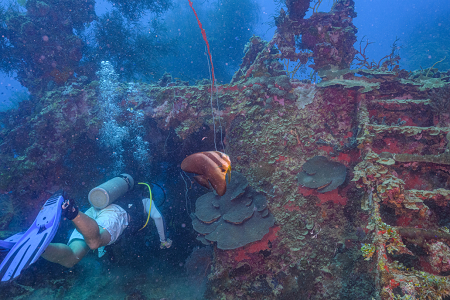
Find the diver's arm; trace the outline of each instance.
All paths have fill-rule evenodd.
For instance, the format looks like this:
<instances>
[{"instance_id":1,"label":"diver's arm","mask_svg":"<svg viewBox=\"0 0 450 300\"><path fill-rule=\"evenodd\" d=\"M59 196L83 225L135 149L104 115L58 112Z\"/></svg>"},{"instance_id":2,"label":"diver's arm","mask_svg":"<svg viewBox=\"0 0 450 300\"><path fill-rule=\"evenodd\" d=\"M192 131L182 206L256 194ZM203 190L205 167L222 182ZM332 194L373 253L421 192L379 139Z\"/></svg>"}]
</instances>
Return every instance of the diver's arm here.
<instances>
[{"instance_id":1,"label":"diver's arm","mask_svg":"<svg viewBox=\"0 0 450 300\"><path fill-rule=\"evenodd\" d=\"M153 204L151 208L151 213L150 215L151 217L154 221L157 228L158 234L160 238L161 243L162 242L166 241L165 227L165 223L163 218L157 207ZM148 207L146 210L147 214L148 212Z\"/></svg>"},{"instance_id":2,"label":"diver's arm","mask_svg":"<svg viewBox=\"0 0 450 300\"><path fill-rule=\"evenodd\" d=\"M167 238L165 230L165 224L164 219L162 215L154 203L152 203L151 208L151 212L150 216L154 221L157 228L158 234L159 235L162 248L169 248L171 244L171 241ZM150 204L150 200L150 198L143 199L144 209L145 207L145 213L148 214Z\"/></svg>"}]
</instances>

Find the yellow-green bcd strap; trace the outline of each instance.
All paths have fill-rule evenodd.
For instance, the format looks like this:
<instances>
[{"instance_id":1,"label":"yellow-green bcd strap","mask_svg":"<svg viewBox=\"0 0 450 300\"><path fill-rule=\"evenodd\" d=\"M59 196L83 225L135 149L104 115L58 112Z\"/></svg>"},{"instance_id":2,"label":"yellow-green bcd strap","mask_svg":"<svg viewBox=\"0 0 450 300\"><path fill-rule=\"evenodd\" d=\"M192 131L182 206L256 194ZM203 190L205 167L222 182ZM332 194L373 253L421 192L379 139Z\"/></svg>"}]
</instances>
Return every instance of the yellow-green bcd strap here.
<instances>
[{"instance_id":1,"label":"yellow-green bcd strap","mask_svg":"<svg viewBox=\"0 0 450 300\"><path fill-rule=\"evenodd\" d=\"M146 183L139 182L138 184L143 184L147 186L149 190L150 198L150 202L148 215L145 225L140 229L139 230L139 231L146 227L149 221L150 217L151 210L152 204L152 194L150 186Z\"/></svg>"}]
</instances>

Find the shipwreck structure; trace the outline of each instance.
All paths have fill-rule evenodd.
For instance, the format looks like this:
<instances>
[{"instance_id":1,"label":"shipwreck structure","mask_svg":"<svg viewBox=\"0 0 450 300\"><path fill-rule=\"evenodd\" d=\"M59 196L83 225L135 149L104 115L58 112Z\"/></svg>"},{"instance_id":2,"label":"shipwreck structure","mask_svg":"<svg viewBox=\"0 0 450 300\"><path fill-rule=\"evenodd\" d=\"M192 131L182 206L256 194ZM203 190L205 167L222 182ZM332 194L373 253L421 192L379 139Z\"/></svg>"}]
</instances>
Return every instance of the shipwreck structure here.
<instances>
[{"instance_id":1,"label":"shipwreck structure","mask_svg":"<svg viewBox=\"0 0 450 300\"><path fill-rule=\"evenodd\" d=\"M166 78L157 84L118 84L115 90L118 95L116 120L119 125L138 120L147 132L141 137L149 142L152 152L181 162L193 145L201 145L206 136L208 141L221 137L235 170L242 176L222 198L208 193L198 199L193 226L205 243L214 243L214 258L209 271L208 298L217 299L439 299L450 293L450 236L447 216L450 197L449 108L450 100L449 75L432 69L417 73L410 73L400 69L394 52L376 65L370 64L362 49L355 49L356 29L352 22L355 15L353 0L337 0L329 13L314 13L309 19L303 19L311 1L293 0L287 2L288 11L282 10L276 20L277 30L272 40L267 42L255 36L249 41L242 64L230 84L217 86L212 91L210 85L188 86ZM100 156L95 143L104 122L98 116L102 106L98 82L85 82L79 79L41 95L35 108L23 103L21 114L1 115L0 142L0 190L14 205L1 214L0 227L6 228L14 211L31 211L58 186L77 192L75 188L96 174L83 174L84 165L69 166L69 160ZM281 60L310 65L321 79L319 84L293 79L296 70L287 70ZM240 227L264 232L248 232L247 239L231 240L220 225L238 235ZM33 195L36 205L23 205L19 199L24 195ZM314 174L322 177L320 186L310 184ZM324 171L307 171L335 166L332 176ZM211 109L211 92L220 105ZM219 118L223 135L213 129ZM177 147L177 154L166 153L169 146ZM358 54L358 68L349 68ZM107 161L98 163L98 169L107 166ZM252 224L261 221L263 228Z\"/></svg>"}]
</instances>

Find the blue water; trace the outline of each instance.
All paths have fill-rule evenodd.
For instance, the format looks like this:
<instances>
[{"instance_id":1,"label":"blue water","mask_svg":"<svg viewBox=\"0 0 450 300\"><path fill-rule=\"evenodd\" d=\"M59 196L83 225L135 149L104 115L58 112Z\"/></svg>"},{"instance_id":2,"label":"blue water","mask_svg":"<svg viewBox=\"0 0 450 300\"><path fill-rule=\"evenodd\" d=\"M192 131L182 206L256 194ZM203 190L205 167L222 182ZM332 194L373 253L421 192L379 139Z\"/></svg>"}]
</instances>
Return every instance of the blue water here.
<instances>
[{"instance_id":1,"label":"blue water","mask_svg":"<svg viewBox=\"0 0 450 300\"><path fill-rule=\"evenodd\" d=\"M450 22L448 16L450 12L450 6L446 0L430 1L413 0L409 1L369 0L361 0L356 3L355 9L357 13L354 23L358 29L356 48L360 47L359 42L363 37L373 43L367 48L366 53L375 62L390 53L391 47L396 38L400 39L398 45L402 47L400 54L402 58L399 65L408 70L412 70L429 67L442 58L449 52L449 46ZM163 13L161 17L171 36L178 36L182 38L184 34L196 35L198 46L192 50L192 45L181 45L189 56L195 51L204 47L195 19L186 1L174 1L173 9ZM252 25L250 35L255 34L269 41L273 35L275 28L270 25L281 6L272 1L247 1L257 8L256 19ZM15 73L6 74L0 70L0 112L17 105L10 100L14 92L25 90L15 78ZM224 60L220 60L220 64L225 64L223 71L233 73L242 56L243 44L236 45L232 43L223 46L233 51L233 55ZM214 8L213 1L206 1L196 6L209 39L214 40L213 29L214 24L208 21L208 16ZM167 65L161 68L177 77L189 79L174 62L177 58L168 53L163 59L167 60ZM190 65L185 65L180 68L193 67L199 69L198 73L205 78L209 78L206 58L201 55L196 55L197 60ZM99 17L113 10L113 5L106 1L96 1L95 11ZM332 4L332 0L324 0L320 6L318 11L328 11ZM142 24L147 24L151 20L155 18L154 14L149 13L138 20ZM245 29L235 33L235 39L245 33ZM445 70L448 66L449 57L446 63L440 65ZM212 51L213 59L217 58ZM234 66L228 68L227 64Z\"/></svg>"}]
</instances>

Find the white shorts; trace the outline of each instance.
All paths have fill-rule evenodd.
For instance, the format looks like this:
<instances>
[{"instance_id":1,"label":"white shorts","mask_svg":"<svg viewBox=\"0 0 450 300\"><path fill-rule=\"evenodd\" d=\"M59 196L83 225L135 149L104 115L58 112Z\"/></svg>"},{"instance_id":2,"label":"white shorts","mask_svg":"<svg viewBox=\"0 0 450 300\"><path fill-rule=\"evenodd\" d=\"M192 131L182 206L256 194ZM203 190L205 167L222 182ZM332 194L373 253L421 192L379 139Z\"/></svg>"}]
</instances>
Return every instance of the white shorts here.
<instances>
[{"instance_id":1,"label":"white shorts","mask_svg":"<svg viewBox=\"0 0 450 300\"><path fill-rule=\"evenodd\" d=\"M111 241L107 244L110 245L117 241L117 240L124 230L128 225L128 214L124 209L119 206L115 204L112 204L100 210L93 207L90 208L84 213L88 216L95 220L100 227L108 231L111 236ZM75 239L80 239L84 240L83 235L75 229L72 233L69 239L68 245Z\"/></svg>"}]
</instances>

